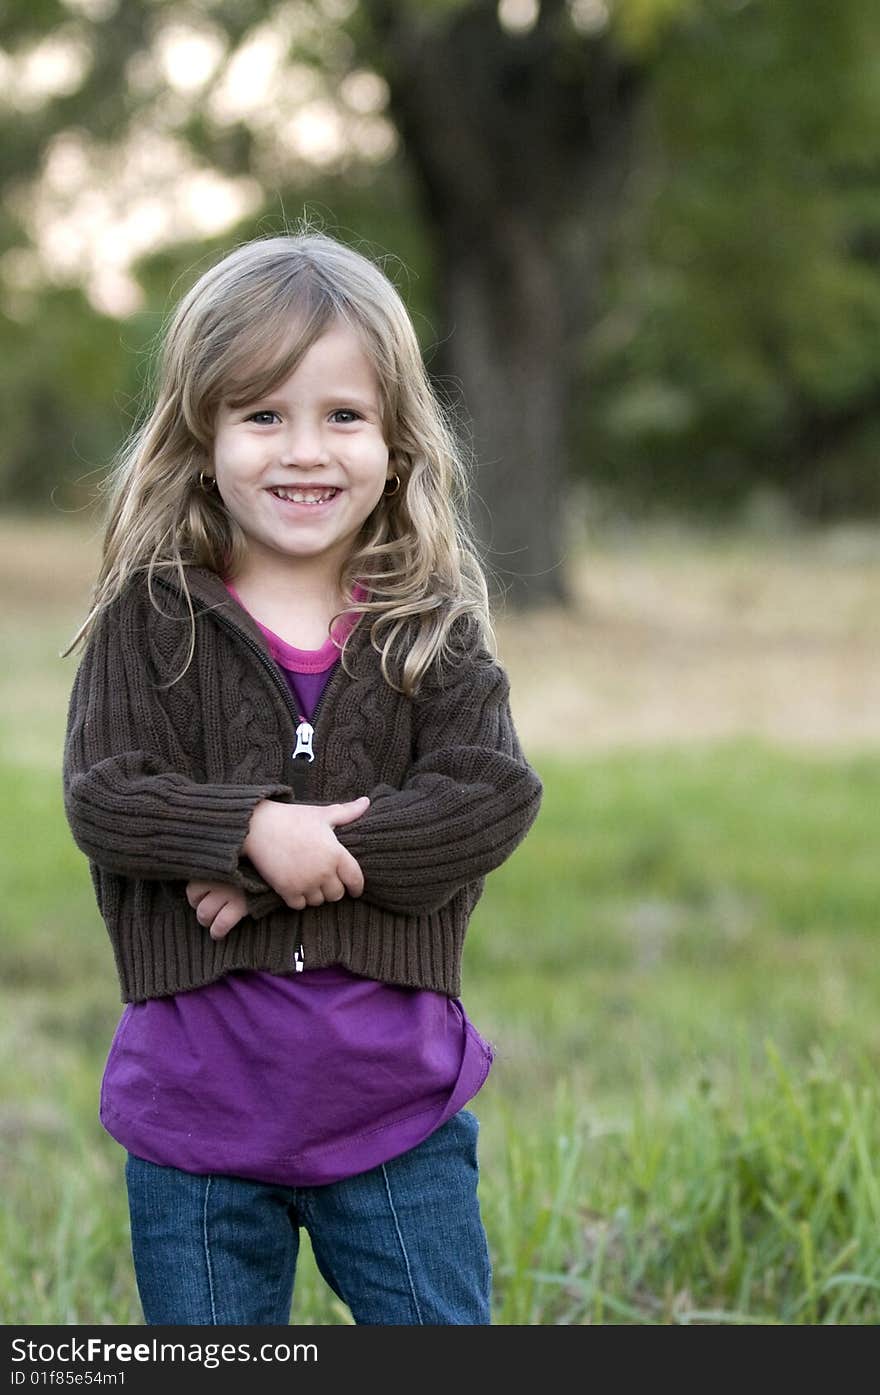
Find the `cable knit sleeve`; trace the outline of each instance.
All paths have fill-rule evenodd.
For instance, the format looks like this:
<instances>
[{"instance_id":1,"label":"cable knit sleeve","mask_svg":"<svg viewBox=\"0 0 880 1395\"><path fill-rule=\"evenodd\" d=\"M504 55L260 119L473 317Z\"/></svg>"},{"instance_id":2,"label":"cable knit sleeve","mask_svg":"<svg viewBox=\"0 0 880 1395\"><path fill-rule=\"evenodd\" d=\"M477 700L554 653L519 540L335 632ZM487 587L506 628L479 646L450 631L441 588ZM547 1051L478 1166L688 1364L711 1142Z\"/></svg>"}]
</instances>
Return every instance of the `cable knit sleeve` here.
<instances>
[{"instance_id":1,"label":"cable knit sleeve","mask_svg":"<svg viewBox=\"0 0 880 1395\"><path fill-rule=\"evenodd\" d=\"M522 840L538 814L543 784L523 755L511 715L508 678L502 668L485 656L465 663L442 687L433 683L416 702L416 753L408 776L400 789L381 784L368 792L372 805L359 820L336 830L336 836L358 861L365 877L364 899L397 913L431 913L447 902L458 890L499 866Z\"/></svg>"},{"instance_id":2,"label":"cable knit sleeve","mask_svg":"<svg viewBox=\"0 0 880 1395\"><path fill-rule=\"evenodd\" d=\"M178 732L170 714L174 700L152 686L148 602L137 605L128 594L102 614L88 642L71 690L63 758L63 794L65 810L74 840L90 860L107 871L132 878L223 880L252 893L265 893L267 887L241 852L255 805L264 798L292 796L289 786L272 783L212 783L195 778L192 745L197 731Z\"/></svg>"}]
</instances>

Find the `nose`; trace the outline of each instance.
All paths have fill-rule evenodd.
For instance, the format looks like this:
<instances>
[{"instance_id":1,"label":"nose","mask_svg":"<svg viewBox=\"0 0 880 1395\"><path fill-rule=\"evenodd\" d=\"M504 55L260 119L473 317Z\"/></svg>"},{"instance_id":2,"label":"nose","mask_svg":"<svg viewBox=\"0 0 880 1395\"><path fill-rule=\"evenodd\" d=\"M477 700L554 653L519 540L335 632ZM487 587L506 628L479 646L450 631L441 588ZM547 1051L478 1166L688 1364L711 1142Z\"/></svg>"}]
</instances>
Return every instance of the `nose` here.
<instances>
[{"instance_id":1,"label":"nose","mask_svg":"<svg viewBox=\"0 0 880 1395\"><path fill-rule=\"evenodd\" d=\"M327 463L327 449L319 423L300 418L289 422L281 444L281 464L302 468L309 468Z\"/></svg>"}]
</instances>

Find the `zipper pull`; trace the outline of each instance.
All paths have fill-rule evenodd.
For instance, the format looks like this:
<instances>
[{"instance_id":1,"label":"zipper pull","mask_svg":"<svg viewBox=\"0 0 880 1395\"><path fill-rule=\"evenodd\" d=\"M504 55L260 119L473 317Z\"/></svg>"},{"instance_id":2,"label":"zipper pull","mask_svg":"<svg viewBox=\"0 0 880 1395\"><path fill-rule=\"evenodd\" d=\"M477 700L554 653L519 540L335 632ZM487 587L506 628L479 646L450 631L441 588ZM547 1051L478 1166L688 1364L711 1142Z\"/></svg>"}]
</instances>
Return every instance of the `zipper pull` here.
<instances>
[{"instance_id":1,"label":"zipper pull","mask_svg":"<svg viewBox=\"0 0 880 1395\"><path fill-rule=\"evenodd\" d=\"M292 755L293 759L303 758L310 762L314 761L313 743L314 731L313 727L302 715L296 730L297 743Z\"/></svg>"},{"instance_id":2,"label":"zipper pull","mask_svg":"<svg viewBox=\"0 0 880 1395\"><path fill-rule=\"evenodd\" d=\"M294 954L295 972L302 972L304 968L304 953L302 944L300 944Z\"/></svg>"}]
</instances>

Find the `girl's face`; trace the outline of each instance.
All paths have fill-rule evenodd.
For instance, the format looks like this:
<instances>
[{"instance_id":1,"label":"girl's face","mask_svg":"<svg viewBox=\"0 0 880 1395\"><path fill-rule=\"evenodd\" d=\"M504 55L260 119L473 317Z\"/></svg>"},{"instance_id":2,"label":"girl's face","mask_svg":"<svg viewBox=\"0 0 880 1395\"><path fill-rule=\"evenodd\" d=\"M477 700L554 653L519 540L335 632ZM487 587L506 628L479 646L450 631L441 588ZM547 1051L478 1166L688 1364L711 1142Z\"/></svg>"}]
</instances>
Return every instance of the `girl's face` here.
<instances>
[{"instance_id":1,"label":"girl's face","mask_svg":"<svg viewBox=\"0 0 880 1395\"><path fill-rule=\"evenodd\" d=\"M265 396L238 409L223 403L217 414L213 460L218 490L225 506L250 540L248 573L296 569L315 577L336 577L364 522L381 498L389 472L389 452L383 436L378 379L354 329L338 320L314 342L292 374Z\"/></svg>"}]
</instances>

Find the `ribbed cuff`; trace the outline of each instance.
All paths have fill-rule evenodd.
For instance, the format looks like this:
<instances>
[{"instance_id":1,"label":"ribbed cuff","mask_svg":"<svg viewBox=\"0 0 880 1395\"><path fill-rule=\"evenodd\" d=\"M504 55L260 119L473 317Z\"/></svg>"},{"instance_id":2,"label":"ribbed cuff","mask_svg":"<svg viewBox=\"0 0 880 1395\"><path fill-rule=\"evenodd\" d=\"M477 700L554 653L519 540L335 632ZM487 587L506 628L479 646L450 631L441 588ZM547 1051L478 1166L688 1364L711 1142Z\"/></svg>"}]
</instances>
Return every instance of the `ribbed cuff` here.
<instances>
[{"instance_id":1,"label":"ribbed cuff","mask_svg":"<svg viewBox=\"0 0 880 1395\"><path fill-rule=\"evenodd\" d=\"M66 809L72 832L79 847L99 866L128 877L152 879L200 878L230 881L250 892L265 893L268 887L249 862L241 869L242 850L254 808L262 800L291 794L289 786L276 783L257 785L197 785L173 776L160 778L145 776L125 781L118 770L106 771L73 778L67 791Z\"/></svg>"}]
</instances>

